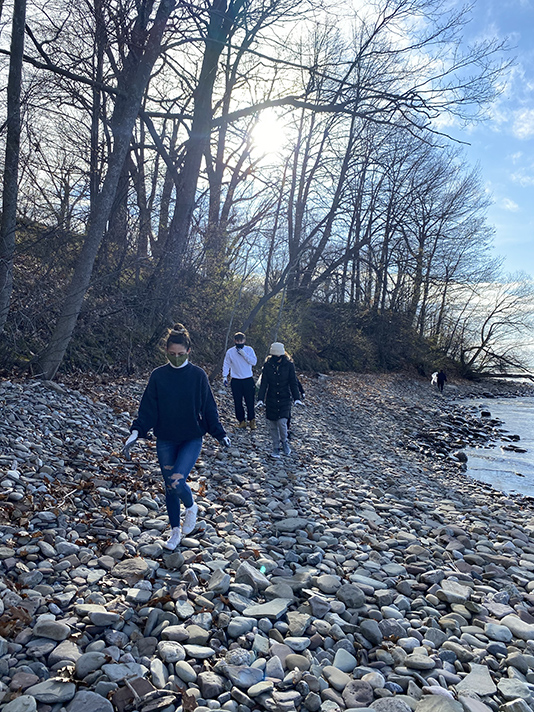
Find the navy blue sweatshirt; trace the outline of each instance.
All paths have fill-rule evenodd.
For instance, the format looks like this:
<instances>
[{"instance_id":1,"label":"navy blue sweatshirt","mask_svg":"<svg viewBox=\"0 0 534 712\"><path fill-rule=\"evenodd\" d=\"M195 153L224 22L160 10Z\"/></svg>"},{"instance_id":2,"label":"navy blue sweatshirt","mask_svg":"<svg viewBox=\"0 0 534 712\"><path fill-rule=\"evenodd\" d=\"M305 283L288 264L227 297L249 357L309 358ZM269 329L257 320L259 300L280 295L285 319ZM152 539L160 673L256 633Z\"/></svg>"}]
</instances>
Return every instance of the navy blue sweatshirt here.
<instances>
[{"instance_id":1,"label":"navy blue sweatshirt","mask_svg":"<svg viewBox=\"0 0 534 712\"><path fill-rule=\"evenodd\" d=\"M174 368L169 364L159 367L153 371L141 400L137 417L131 426L131 430L138 430L140 438L144 438L152 428L157 438L165 441L182 442L202 437L205 433L209 433L220 442L226 434L219 420L217 408L205 371L197 366L189 363L181 368Z\"/></svg>"}]
</instances>

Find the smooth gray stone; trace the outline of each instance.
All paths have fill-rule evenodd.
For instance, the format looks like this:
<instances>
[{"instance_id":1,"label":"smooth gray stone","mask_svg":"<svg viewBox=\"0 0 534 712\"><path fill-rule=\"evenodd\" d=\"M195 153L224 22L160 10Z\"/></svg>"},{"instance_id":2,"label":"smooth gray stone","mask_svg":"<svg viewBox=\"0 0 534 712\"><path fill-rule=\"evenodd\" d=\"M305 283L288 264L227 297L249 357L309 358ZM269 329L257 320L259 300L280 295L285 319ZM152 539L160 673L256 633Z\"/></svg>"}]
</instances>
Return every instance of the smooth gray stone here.
<instances>
[{"instance_id":1,"label":"smooth gray stone","mask_svg":"<svg viewBox=\"0 0 534 712\"><path fill-rule=\"evenodd\" d=\"M456 686L457 692L462 692L471 691L476 693L481 696L494 694L498 690L490 675L488 668L484 665L472 663L470 664L471 670L468 675L459 682Z\"/></svg>"},{"instance_id":2,"label":"smooth gray stone","mask_svg":"<svg viewBox=\"0 0 534 712\"><path fill-rule=\"evenodd\" d=\"M346 673L352 672L357 665L357 659L350 653L343 648L339 648L336 652L333 663L333 666L337 668Z\"/></svg>"},{"instance_id":3,"label":"smooth gray stone","mask_svg":"<svg viewBox=\"0 0 534 712\"><path fill-rule=\"evenodd\" d=\"M462 604L469 600L471 593L471 588L464 586L457 582L447 579L443 579L440 584L440 588L435 595L441 600L453 604L458 603Z\"/></svg>"},{"instance_id":4,"label":"smooth gray stone","mask_svg":"<svg viewBox=\"0 0 534 712\"><path fill-rule=\"evenodd\" d=\"M88 652L81 655L75 663L75 674L78 679L83 679L89 674L101 668L106 663L108 656L104 653L94 651L96 652Z\"/></svg>"},{"instance_id":5,"label":"smooth gray stone","mask_svg":"<svg viewBox=\"0 0 534 712\"><path fill-rule=\"evenodd\" d=\"M231 638L236 638L249 632L253 629L257 622L255 618L236 617L232 619L228 625L227 631L227 635Z\"/></svg>"},{"instance_id":6,"label":"smooth gray stone","mask_svg":"<svg viewBox=\"0 0 534 712\"><path fill-rule=\"evenodd\" d=\"M405 701L395 697L385 697L373 701L369 706L376 712L411 712L411 708Z\"/></svg>"},{"instance_id":7,"label":"smooth gray stone","mask_svg":"<svg viewBox=\"0 0 534 712\"><path fill-rule=\"evenodd\" d=\"M406 636L406 628L402 625L400 621L396 619L384 619L378 623L379 628L384 638L401 638Z\"/></svg>"},{"instance_id":8,"label":"smooth gray stone","mask_svg":"<svg viewBox=\"0 0 534 712\"><path fill-rule=\"evenodd\" d=\"M308 520L302 518L296 517L289 517L275 523L275 527L280 532L290 533L305 529L308 523Z\"/></svg>"},{"instance_id":9,"label":"smooth gray stone","mask_svg":"<svg viewBox=\"0 0 534 712\"><path fill-rule=\"evenodd\" d=\"M522 672L525 676L529 670L529 669L534 670L534 655L523 654L513 652L505 659L504 664L509 667L511 666Z\"/></svg>"},{"instance_id":10,"label":"smooth gray stone","mask_svg":"<svg viewBox=\"0 0 534 712\"><path fill-rule=\"evenodd\" d=\"M372 619L363 619L360 624L360 633L375 646L381 644L384 636L383 635L378 622Z\"/></svg>"},{"instance_id":11,"label":"smooth gray stone","mask_svg":"<svg viewBox=\"0 0 534 712\"><path fill-rule=\"evenodd\" d=\"M349 608L357 609L364 605L366 598L364 592L355 584L345 583L339 587L336 593L337 598L343 602Z\"/></svg>"},{"instance_id":12,"label":"smooth gray stone","mask_svg":"<svg viewBox=\"0 0 534 712\"><path fill-rule=\"evenodd\" d=\"M180 679L187 683L196 682L197 678L197 674L192 666L188 662L184 661L180 661L175 664L175 669L176 673Z\"/></svg>"},{"instance_id":13,"label":"smooth gray stone","mask_svg":"<svg viewBox=\"0 0 534 712\"><path fill-rule=\"evenodd\" d=\"M45 657L51 653L56 648L56 642L48 638L36 638L29 641L26 645L26 652L31 657Z\"/></svg>"},{"instance_id":14,"label":"smooth gray stone","mask_svg":"<svg viewBox=\"0 0 534 712\"><path fill-rule=\"evenodd\" d=\"M418 670L429 670L435 668L436 664L435 660L428 656L418 653L410 653L406 658L404 662L405 666L411 669Z\"/></svg>"},{"instance_id":15,"label":"smooth gray stone","mask_svg":"<svg viewBox=\"0 0 534 712\"><path fill-rule=\"evenodd\" d=\"M285 658L285 665L288 670L292 670L296 668L302 671L307 671L310 667L310 662L307 657L298 653L289 653Z\"/></svg>"},{"instance_id":16,"label":"smooth gray stone","mask_svg":"<svg viewBox=\"0 0 534 712\"><path fill-rule=\"evenodd\" d=\"M331 603L327 599L320 595L312 594L308 600L311 610L313 616L320 619L324 617L329 611L331 607Z\"/></svg>"},{"instance_id":17,"label":"smooth gray stone","mask_svg":"<svg viewBox=\"0 0 534 712\"><path fill-rule=\"evenodd\" d=\"M28 694L24 694L16 698L7 704L2 708L2 712L36 712L37 706L36 702L36 698Z\"/></svg>"},{"instance_id":18,"label":"smooth gray stone","mask_svg":"<svg viewBox=\"0 0 534 712\"><path fill-rule=\"evenodd\" d=\"M442 630L437 628L429 627L425 634L425 638L433 643L437 648L441 647L447 638L447 634Z\"/></svg>"},{"instance_id":19,"label":"smooth gray stone","mask_svg":"<svg viewBox=\"0 0 534 712\"><path fill-rule=\"evenodd\" d=\"M274 599L265 603L252 605L246 608L243 612L244 616L247 616L255 618L267 618L271 620L277 620L283 616L293 601L289 599Z\"/></svg>"},{"instance_id":20,"label":"smooth gray stone","mask_svg":"<svg viewBox=\"0 0 534 712\"><path fill-rule=\"evenodd\" d=\"M48 638L58 642L66 640L71 634L71 630L69 626L61 622L49 619L39 618L36 623L33 630L34 636L37 637Z\"/></svg>"},{"instance_id":21,"label":"smooth gray stone","mask_svg":"<svg viewBox=\"0 0 534 712\"><path fill-rule=\"evenodd\" d=\"M497 686L499 693L503 696L506 701L511 701L517 698L521 698L529 702L531 698L531 693L527 684L518 680L505 678L503 678L498 682Z\"/></svg>"},{"instance_id":22,"label":"smooth gray stone","mask_svg":"<svg viewBox=\"0 0 534 712\"><path fill-rule=\"evenodd\" d=\"M115 565L111 571L113 576L127 580L127 581L133 579L139 580L145 577L149 570L148 564L142 557L134 557L134 558L122 560Z\"/></svg>"},{"instance_id":23,"label":"smooth gray stone","mask_svg":"<svg viewBox=\"0 0 534 712\"><path fill-rule=\"evenodd\" d=\"M262 670L248 666L240 665L227 665L225 673L231 681L233 685L241 689L247 690L252 686L263 680L264 675Z\"/></svg>"},{"instance_id":24,"label":"smooth gray stone","mask_svg":"<svg viewBox=\"0 0 534 712\"><path fill-rule=\"evenodd\" d=\"M92 624L101 627L105 627L110 626L116 624L120 620L120 616L118 613L105 610L103 611L92 611L88 614Z\"/></svg>"},{"instance_id":25,"label":"smooth gray stone","mask_svg":"<svg viewBox=\"0 0 534 712\"><path fill-rule=\"evenodd\" d=\"M76 663L76 662L82 654L78 646L72 640L66 640L59 643L49 655L47 661L48 666L50 667L63 660L67 660Z\"/></svg>"},{"instance_id":26,"label":"smooth gray stone","mask_svg":"<svg viewBox=\"0 0 534 712\"><path fill-rule=\"evenodd\" d=\"M178 599L175 603L175 610L178 617L182 620L186 620L190 618L194 615L195 610L193 605L187 600Z\"/></svg>"},{"instance_id":27,"label":"smooth gray stone","mask_svg":"<svg viewBox=\"0 0 534 712\"><path fill-rule=\"evenodd\" d=\"M163 629L161 633L161 638L169 640L179 642L183 642L188 641L189 635L185 626L183 625L170 625Z\"/></svg>"},{"instance_id":28,"label":"smooth gray stone","mask_svg":"<svg viewBox=\"0 0 534 712\"><path fill-rule=\"evenodd\" d=\"M293 636L287 636L284 640L284 644L288 645L293 651L297 652L301 652L307 649L310 645L310 640L308 637L300 636L301 637Z\"/></svg>"},{"instance_id":29,"label":"smooth gray stone","mask_svg":"<svg viewBox=\"0 0 534 712\"><path fill-rule=\"evenodd\" d=\"M26 690L26 694L34 697L39 702L55 705L54 704L68 702L73 699L76 693L76 687L74 683L65 681L58 679L51 678L35 685Z\"/></svg>"},{"instance_id":30,"label":"smooth gray stone","mask_svg":"<svg viewBox=\"0 0 534 712\"><path fill-rule=\"evenodd\" d=\"M349 577L351 581L357 585L360 584L371 587L375 590L380 589L387 589L388 587L386 583L373 579L373 578L357 574L351 574Z\"/></svg>"},{"instance_id":31,"label":"smooth gray stone","mask_svg":"<svg viewBox=\"0 0 534 712\"><path fill-rule=\"evenodd\" d=\"M163 689L167 683L168 677L168 672L166 667L162 661L158 658L153 658L150 662L150 671L153 685L158 689Z\"/></svg>"},{"instance_id":32,"label":"smooth gray stone","mask_svg":"<svg viewBox=\"0 0 534 712\"><path fill-rule=\"evenodd\" d=\"M87 690L80 690L66 708L68 712L113 712L113 706L109 700L97 693Z\"/></svg>"},{"instance_id":33,"label":"smooth gray stone","mask_svg":"<svg viewBox=\"0 0 534 712\"><path fill-rule=\"evenodd\" d=\"M252 601L248 598L246 598L240 594L234 591L230 591L227 595L230 606L239 612L239 613L243 613L245 609L251 605Z\"/></svg>"},{"instance_id":34,"label":"smooth gray stone","mask_svg":"<svg viewBox=\"0 0 534 712\"><path fill-rule=\"evenodd\" d=\"M225 679L213 671L207 671L199 673L197 681L203 698L206 699L217 699L225 690Z\"/></svg>"},{"instance_id":35,"label":"smooth gray stone","mask_svg":"<svg viewBox=\"0 0 534 712\"><path fill-rule=\"evenodd\" d=\"M534 624L530 624L525 622L515 615L508 615L501 619L501 624L510 629L514 636L524 640L534 640Z\"/></svg>"},{"instance_id":36,"label":"smooth gray stone","mask_svg":"<svg viewBox=\"0 0 534 712\"><path fill-rule=\"evenodd\" d=\"M323 574L318 577L316 583L321 592L327 594L334 594L340 588L341 584L341 580L339 576L336 576L327 574Z\"/></svg>"},{"instance_id":37,"label":"smooth gray stone","mask_svg":"<svg viewBox=\"0 0 534 712\"><path fill-rule=\"evenodd\" d=\"M265 672L265 676L271 678L281 680L284 676L284 669L280 657L277 655L272 655L272 657L268 658L266 663Z\"/></svg>"},{"instance_id":38,"label":"smooth gray stone","mask_svg":"<svg viewBox=\"0 0 534 712\"><path fill-rule=\"evenodd\" d=\"M263 595L265 596L266 600L272 600L278 598L284 598L294 600L293 588L287 584L281 583L271 585L263 591Z\"/></svg>"},{"instance_id":39,"label":"smooth gray stone","mask_svg":"<svg viewBox=\"0 0 534 712\"><path fill-rule=\"evenodd\" d=\"M212 648L205 646L193 645L185 644L184 648L188 656L193 658L202 660L207 659L211 657L217 653Z\"/></svg>"},{"instance_id":40,"label":"smooth gray stone","mask_svg":"<svg viewBox=\"0 0 534 712\"><path fill-rule=\"evenodd\" d=\"M451 651L455 653L459 660L463 663L472 661L474 657L474 654L459 644L449 640L446 640L442 646L442 649Z\"/></svg>"},{"instance_id":41,"label":"smooth gray stone","mask_svg":"<svg viewBox=\"0 0 534 712\"><path fill-rule=\"evenodd\" d=\"M248 689L247 694L252 698L256 697L263 694L272 692L274 689L274 683L271 681L261 681Z\"/></svg>"},{"instance_id":42,"label":"smooth gray stone","mask_svg":"<svg viewBox=\"0 0 534 712\"><path fill-rule=\"evenodd\" d=\"M146 670L145 667L137 663L109 663L102 666L102 670L112 682L119 682L126 678L135 677L143 677Z\"/></svg>"},{"instance_id":43,"label":"smooth gray stone","mask_svg":"<svg viewBox=\"0 0 534 712\"><path fill-rule=\"evenodd\" d=\"M532 708L526 701L520 698L516 698L518 699L503 703L499 708L501 712L531 712ZM466 698L462 698L463 701ZM472 712L469 709L468 712Z\"/></svg>"},{"instance_id":44,"label":"smooth gray stone","mask_svg":"<svg viewBox=\"0 0 534 712\"><path fill-rule=\"evenodd\" d=\"M415 708L415 712L464 712L462 704L455 700L439 695L428 695L419 700Z\"/></svg>"},{"instance_id":45,"label":"smooth gray stone","mask_svg":"<svg viewBox=\"0 0 534 712\"><path fill-rule=\"evenodd\" d=\"M459 695L458 700L462 705L464 709L464 712L491 712L491 708L480 700L474 697L469 696ZM520 701L526 704L523 700Z\"/></svg>"},{"instance_id":46,"label":"smooth gray stone","mask_svg":"<svg viewBox=\"0 0 534 712\"><path fill-rule=\"evenodd\" d=\"M231 581L231 576L220 569L217 569L212 575L208 583L207 590L212 591L217 594L226 594L229 589Z\"/></svg>"},{"instance_id":47,"label":"smooth gray stone","mask_svg":"<svg viewBox=\"0 0 534 712\"><path fill-rule=\"evenodd\" d=\"M260 591L266 589L272 582L256 568L246 561L243 561L239 566L235 574L235 583L245 583L250 585L255 589Z\"/></svg>"},{"instance_id":48,"label":"smooth gray stone","mask_svg":"<svg viewBox=\"0 0 534 712\"><path fill-rule=\"evenodd\" d=\"M484 628L484 633L489 639L494 641L507 643L511 641L513 637L511 630L506 626L493 623L487 623Z\"/></svg>"},{"instance_id":49,"label":"smooth gray stone","mask_svg":"<svg viewBox=\"0 0 534 712\"><path fill-rule=\"evenodd\" d=\"M201 645L205 645L208 641L210 637L210 631L198 625L193 624L187 626L186 629L189 636L188 641L189 644Z\"/></svg>"},{"instance_id":50,"label":"smooth gray stone","mask_svg":"<svg viewBox=\"0 0 534 712\"><path fill-rule=\"evenodd\" d=\"M296 636L298 637L303 635L310 624L313 617L306 613L301 613L297 611L288 611L287 616L289 627L289 632L292 636Z\"/></svg>"},{"instance_id":51,"label":"smooth gray stone","mask_svg":"<svg viewBox=\"0 0 534 712\"><path fill-rule=\"evenodd\" d=\"M186 654L184 647L178 642L166 640L168 641L160 641L157 645L158 654L165 663L174 663L185 660Z\"/></svg>"},{"instance_id":52,"label":"smooth gray stone","mask_svg":"<svg viewBox=\"0 0 534 712\"><path fill-rule=\"evenodd\" d=\"M325 666L322 671L322 675L335 690L342 692L351 681L351 677L346 673L334 666Z\"/></svg>"}]
</instances>

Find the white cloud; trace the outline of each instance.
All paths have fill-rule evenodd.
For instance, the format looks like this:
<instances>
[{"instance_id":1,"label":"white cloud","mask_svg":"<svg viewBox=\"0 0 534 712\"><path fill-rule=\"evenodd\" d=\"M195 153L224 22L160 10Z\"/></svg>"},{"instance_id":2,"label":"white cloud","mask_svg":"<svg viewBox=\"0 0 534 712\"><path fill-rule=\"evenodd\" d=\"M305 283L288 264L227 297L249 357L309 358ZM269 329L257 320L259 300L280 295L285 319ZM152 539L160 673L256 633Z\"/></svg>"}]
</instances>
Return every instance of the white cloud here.
<instances>
[{"instance_id":1,"label":"white cloud","mask_svg":"<svg viewBox=\"0 0 534 712\"><path fill-rule=\"evenodd\" d=\"M523 187L529 187L534 185L534 169L531 165L530 167L520 167L514 172L510 174L510 180L514 183Z\"/></svg>"},{"instance_id":2,"label":"white cloud","mask_svg":"<svg viewBox=\"0 0 534 712\"><path fill-rule=\"evenodd\" d=\"M520 139L527 139L534 136L534 109L522 109L522 110L515 112L515 117L513 127L513 132L516 137Z\"/></svg>"},{"instance_id":3,"label":"white cloud","mask_svg":"<svg viewBox=\"0 0 534 712\"><path fill-rule=\"evenodd\" d=\"M500 207L505 210L508 211L513 212L517 212L519 209L519 205L512 200L508 198L505 198L500 201Z\"/></svg>"}]
</instances>

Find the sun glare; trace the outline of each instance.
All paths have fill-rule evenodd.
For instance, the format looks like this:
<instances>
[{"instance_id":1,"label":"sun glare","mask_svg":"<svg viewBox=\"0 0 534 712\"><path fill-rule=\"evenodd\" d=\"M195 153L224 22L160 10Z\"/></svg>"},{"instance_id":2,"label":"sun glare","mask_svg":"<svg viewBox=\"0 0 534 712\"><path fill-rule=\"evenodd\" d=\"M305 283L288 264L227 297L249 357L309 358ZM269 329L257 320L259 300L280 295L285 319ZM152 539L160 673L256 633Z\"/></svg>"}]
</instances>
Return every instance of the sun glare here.
<instances>
[{"instance_id":1,"label":"sun glare","mask_svg":"<svg viewBox=\"0 0 534 712\"><path fill-rule=\"evenodd\" d=\"M285 137L284 127L274 111L266 110L262 114L252 133L253 146L263 155L276 153L281 150L284 143Z\"/></svg>"}]
</instances>

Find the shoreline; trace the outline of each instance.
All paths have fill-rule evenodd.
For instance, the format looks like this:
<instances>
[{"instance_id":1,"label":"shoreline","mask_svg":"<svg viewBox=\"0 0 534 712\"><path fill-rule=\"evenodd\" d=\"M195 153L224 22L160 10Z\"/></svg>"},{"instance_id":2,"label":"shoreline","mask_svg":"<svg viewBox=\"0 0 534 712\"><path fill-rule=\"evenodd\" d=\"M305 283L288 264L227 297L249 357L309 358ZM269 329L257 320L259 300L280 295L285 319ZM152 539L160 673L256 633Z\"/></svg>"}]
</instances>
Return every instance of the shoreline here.
<instances>
[{"instance_id":1,"label":"shoreline","mask_svg":"<svg viewBox=\"0 0 534 712\"><path fill-rule=\"evenodd\" d=\"M162 549L161 538L167 524L153 442L135 447L132 464L121 461L120 448L145 381L75 391L60 384L0 382L0 400L8 422L0 438L1 499L0 562L4 576L0 589L0 703L7 712L76 712L88 704L93 712L224 710L231 712L334 712L353 708L383 712L529 712L534 699L534 500L505 494L467 478L457 453L471 440L488 443L499 425L465 403L466 398L493 397L525 395L525 388L509 384L448 383L443 397L427 381L398 375L336 374L320 379L304 376L305 408L293 410L293 455L275 463L270 458L263 413L258 414L258 431L229 431L233 446L225 452L207 437L190 482L200 509L200 526L173 554ZM224 426L233 421L231 397L215 389Z\"/></svg>"}]
</instances>

